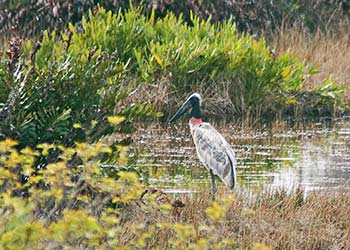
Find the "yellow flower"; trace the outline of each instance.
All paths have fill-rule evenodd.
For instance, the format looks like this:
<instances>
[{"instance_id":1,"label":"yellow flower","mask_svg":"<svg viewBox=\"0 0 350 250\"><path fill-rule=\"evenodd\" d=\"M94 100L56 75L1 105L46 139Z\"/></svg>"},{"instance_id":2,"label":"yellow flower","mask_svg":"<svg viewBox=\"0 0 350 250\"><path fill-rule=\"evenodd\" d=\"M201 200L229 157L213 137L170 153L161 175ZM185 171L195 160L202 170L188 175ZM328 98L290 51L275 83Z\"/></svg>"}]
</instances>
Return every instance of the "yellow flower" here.
<instances>
[{"instance_id":1,"label":"yellow flower","mask_svg":"<svg viewBox=\"0 0 350 250\"><path fill-rule=\"evenodd\" d=\"M123 116L111 116L107 117L109 123L113 125L117 125L123 122L126 118Z\"/></svg>"},{"instance_id":2,"label":"yellow flower","mask_svg":"<svg viewBox=\"0 0 350 250\"><path fill-rule=\"evenodd\" d=\"M6 153L10 151L14 146L18 145L18 142L9 138L7 138L3 141L0 141L0 153Z\"/></svg>"},{"instance_id":3,"label":"yellow flower","mask_svg":"<svg viewBox=\"0 0 350 250\"><path fill-rule=\"evenodd\" d=\"M211 206L206 209L205 211L208 217L213 221L217 221L223 217L225 213L224 208L218 204L218 203L214 201Z\"/></svg>"}]
</instances>

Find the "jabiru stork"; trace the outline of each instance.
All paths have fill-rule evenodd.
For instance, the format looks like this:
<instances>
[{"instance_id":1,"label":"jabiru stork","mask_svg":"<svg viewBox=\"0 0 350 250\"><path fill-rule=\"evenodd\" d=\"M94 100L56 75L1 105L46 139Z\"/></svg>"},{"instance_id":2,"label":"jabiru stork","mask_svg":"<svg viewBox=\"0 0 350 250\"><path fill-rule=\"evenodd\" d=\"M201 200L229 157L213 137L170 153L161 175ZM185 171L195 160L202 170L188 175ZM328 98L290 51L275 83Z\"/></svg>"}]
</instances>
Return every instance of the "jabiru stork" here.
<instances>
[{"instance_id":1,"label":"jabiru stork","mask_svg":"<svg viewBox=\"0 0 350 250\"><path fill-rule=\"evenodd\" d=\"M215 175L217 175L226 185L229 189L233 189L236 183L236 172L235 167L236 163L235 154L231 146L219 132L210 124L202 121L200 108L201 102L201 96L197 93L193 93L182 105L169 121L170 122L174 122L186 112L190 109L190 117L189 124L194 143L196 147L197 154L200 160L209 171L211 179L211 194L213 201L215 198L216 189L215 182Z\"/></svg>"}]
</instances>

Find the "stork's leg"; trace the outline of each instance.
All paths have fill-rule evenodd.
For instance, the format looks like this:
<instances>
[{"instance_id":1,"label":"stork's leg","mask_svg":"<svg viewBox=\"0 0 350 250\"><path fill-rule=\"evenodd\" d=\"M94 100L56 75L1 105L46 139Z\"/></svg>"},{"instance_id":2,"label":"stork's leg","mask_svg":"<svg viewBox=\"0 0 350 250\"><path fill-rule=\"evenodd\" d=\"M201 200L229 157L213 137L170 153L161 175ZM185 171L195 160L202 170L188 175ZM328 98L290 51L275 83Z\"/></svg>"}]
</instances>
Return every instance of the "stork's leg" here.
<instances>
[{"instance_id":1,"label":"stork's leg","mask_svg":"<svg viewBox=\"0 0 350 250\"><path fill-rule=\"evenodd\" d=\"M213 172L211 168L210 170L211 184L211 195L213 202L215 199L216 188L215 185L215 177Z\"/></svg>"}]
</instances>

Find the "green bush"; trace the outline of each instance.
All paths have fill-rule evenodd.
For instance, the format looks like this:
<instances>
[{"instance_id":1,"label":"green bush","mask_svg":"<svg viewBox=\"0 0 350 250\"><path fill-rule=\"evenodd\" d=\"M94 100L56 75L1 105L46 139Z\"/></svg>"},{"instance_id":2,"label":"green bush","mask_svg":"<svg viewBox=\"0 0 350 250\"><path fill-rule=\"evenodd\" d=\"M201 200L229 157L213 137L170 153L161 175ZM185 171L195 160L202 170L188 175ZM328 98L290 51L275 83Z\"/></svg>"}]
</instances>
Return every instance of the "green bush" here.
<instances>
[{"instance_id":1,"label":"green bush","mask_svg":"<svg viewBox=\"0 0 350 250\"><path fill-rule=\"evenodd\" d=\"M43 142L60 143L70 146L76 141L96 141L104 135L114 132L107 122L107 116L119 114L128 117L128 121L122 124L118 130L129 131L130 120L134 117L159 115L146 103L128 108L128 103L120 105L133 89L138 89L145 84L157 86L160 79L166 83L175 96L184 96L195 90L207 92L206 96L226 96L232 105L229 112L242 116L261 116L269 113L280 112L287 106L298 104L296 97L304 92L302 83L304 75L313 72L305 67L303 62L288 53L276 56L271 52L264 39L254 39L251 35L239 34L231 20L215 25L211 24L210 20L204 21L191 15L191 26L169 12L164 18L156 19L154 10L148 18L141 14L141 10L131 7L128 11L115 14L100 7L96 13L89 12L89 19L82 18L82 27L69 25L69 32L58 34L45 32L41 42L34 46L30 40L23 43L19 54L16 43L12 44L9 60L0 60L0 89L4 90L1 94L1 134L20 141L20 148L28 145L33 146ZM326 98L321 99L320 107L323 99L330 102L340 99L331 93L339 89L332 87ZM85 131L72 126L78 123ZM139 92L140 100L143 94Z\"/></svg>"},{"instance_id":2,"label":"green bush","mask_svg":"<svg viewBox=\"0 0 350 250\"><path fill-rule=\"evenodd\" d=\"M294 95L303 90L302 83L304 74L310 73L296 57L289 54L274 56L263 39L254 39L249 35L240 35L231 20L217 25L210 24L210 20L204 21L195 16L191 17L192 26L186 25L181 17L176 17L171 13L160 19L156 19L153 11L149 19L133 8L124 13L120 12L115 15L100 8L99 14L95 16L90 12L88 23L84 18L82 23L84 32L73 34L72 39L79 48L86 48L78 42L90 36L89 48L96 46L103 51L114 52L120 61L127 65L130 73L141 78L135 81L139 84L143 82L158 84L159 79L167 79L167 82L178 95L185 95L199 87L209 88L213 86L213 82L229 82L228 88L229 96L235 107L236 114L257 113L258 111L262 113L272 110L279 110L281 105L293 102ZM70 26L72 32L74 26Z\"/></svg>"},{"instance_id":3,"label":"green bush","mask_svg":"<svg viewBox=\"0 0 350 250\"><path fill-rule=\"evenodd\" d=\"M60 142L66 145L73 145L73 141L96 141L104 135L114 132L107 122L107 117L122 111L130 121L134 117L157 115L149 105L136 103L125 111L121 109L116 110L117 102L129 96L122 87L128 80L127 75L129 68L126 60L122 61L114 44L106 43L106 36L110 36L108 24L103 25L104 21L111 22L112 14L101 11L100 15L93 17L90 23L84 22L85 30L82 34L70 25L71 33L57 36L55 32L51 34L44 33L42 41L34 47L29 40L22 47L21 55L12 55L8 61L2 60L0 68L0 89L4 89L0 96L3 108L9 111L0 127L2 134L20 140L20 147L33 146L43 142L50 143ZM130 123L126 122L120 126L119 131L129 131ZM14 71L7 70L6 63L13 64ZM19 56L19 61L11 60L15 56ZM89 27L93 28L96 32L90 32ZM79 127L72 126L79 123Z\"/></svg>"},{"instance_id":4,"label":"green bush","mask_svg":"<svg viewBox=\"0 0 350 250\"><path fill-rule=\"evenodd\" d=\"M7 72L7 68L5 63L0 63L0 99L0 103L4 103L6 100L8 96L10 88L9 84L5 84L10 82L9 81L7 78L8 77Z\"/></svg>"}]
</instances>

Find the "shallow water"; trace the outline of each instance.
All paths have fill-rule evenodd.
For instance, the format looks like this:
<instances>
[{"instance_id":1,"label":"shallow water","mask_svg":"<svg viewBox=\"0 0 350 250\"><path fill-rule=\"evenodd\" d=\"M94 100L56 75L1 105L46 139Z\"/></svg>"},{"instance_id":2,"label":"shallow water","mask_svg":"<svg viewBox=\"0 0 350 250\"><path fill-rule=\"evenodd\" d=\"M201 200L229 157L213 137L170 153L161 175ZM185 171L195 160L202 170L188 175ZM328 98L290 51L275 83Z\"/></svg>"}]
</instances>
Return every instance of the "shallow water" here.
<instances>
[{"instance_id":1,"label":"shallow water","mask_svg":"<svg viewBox=\"0 0 350 250\"><path fill-rule=\"evenodd\" d=\"M252 189L265 187L272 189L282 189L293 190L298 187L306 192L321 190L329 191L340 188L350 190L350 122L347 118L331 123L310 123L291 127L283 123L276 123L270 126L263 126L252 128L241 124L223 123L213 125L220 131L235 150L237 161L237 175L239 187ZM198 160L187 124L177 124L166 127L158 124L154 124L140 128L133 138L135 147L131 150L138 156L136 163L152 184L160 186L168 192L188 192L199 186L210 186L208 172ZM221 181L217 179L218 185L223 185Z\"/></svg>"}]
</instances>

